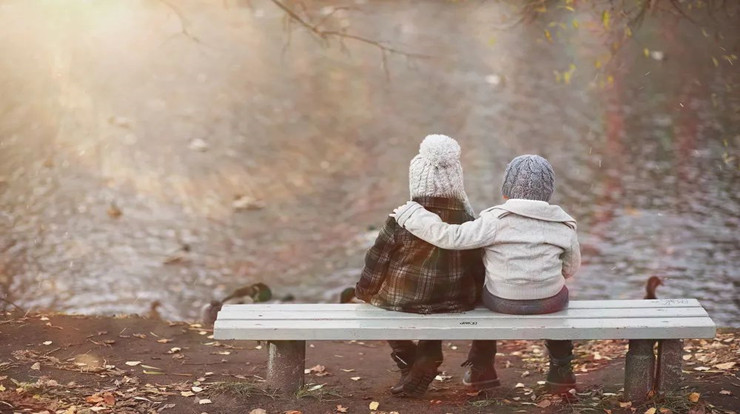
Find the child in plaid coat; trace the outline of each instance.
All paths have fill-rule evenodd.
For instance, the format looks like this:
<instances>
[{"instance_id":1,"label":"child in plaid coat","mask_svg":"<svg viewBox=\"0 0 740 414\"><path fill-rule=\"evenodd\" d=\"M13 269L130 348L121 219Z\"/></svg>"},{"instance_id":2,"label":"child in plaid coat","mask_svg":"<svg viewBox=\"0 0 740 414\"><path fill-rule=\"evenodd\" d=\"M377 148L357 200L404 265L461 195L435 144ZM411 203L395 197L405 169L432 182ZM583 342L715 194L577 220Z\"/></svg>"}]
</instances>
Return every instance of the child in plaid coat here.
<instances>
[{"instance_id":1,"label":"child in plaid coat","mask_svg":"<svg viewBox=\"0 0 740 414\"><path fill-rule=\"evenodd\" d=\"M462 312L473 309L480 299L485 273L480 250L455 251L440 249L417 238L397 224L393 218L388 218L374 245L367 253L363 273L355 288L356 297L376 306L393 311L420 313ZM459 160L460 148L456 141L444 135L430 135L421 143L419 153L411 162L409 172L410 193L413 200L438 215L446 223L459 224L473 220L474 216L464 189L462 170ZM397 385L390 389L392 393L417 397L422 396L433 379L442 360L441 341L421 341L415 344L411 341L388 341L393 351L391 355L403 373ZM479 348L495 346L491 341L475 341L471 353L480 352Z\"/></svg>"}]
</instances>

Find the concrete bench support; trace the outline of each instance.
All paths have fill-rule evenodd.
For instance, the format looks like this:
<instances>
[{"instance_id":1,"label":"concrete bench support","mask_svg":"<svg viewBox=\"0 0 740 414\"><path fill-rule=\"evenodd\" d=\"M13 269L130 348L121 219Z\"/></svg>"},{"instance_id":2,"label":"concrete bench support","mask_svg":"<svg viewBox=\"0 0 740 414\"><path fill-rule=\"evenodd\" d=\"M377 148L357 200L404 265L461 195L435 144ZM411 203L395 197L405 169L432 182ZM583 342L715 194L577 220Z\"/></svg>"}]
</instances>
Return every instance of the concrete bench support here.
<instances>
[{"instance_id":1,"label":"concrete bench support","mask_svg":"<svg viewBox=\"0 0 740 414\"><path fill-rule=\"evenodd\" d=\"M632 401L644 401L648 396L649 392L653 390L655 367L655 355L653 350L654 340L629 340L629 349L626 356L625 367L625 378L624 389L625 397Z\"/></svg>"},{"instance_id":2,"label":"concrete bench support","mask_svg":"<svg viewBox=\"0 0 740 414\"><path fill-rule=\"evenodd\" d=\"M683 341L678 339L672 339L670 340L662 340L658 342L658 356L656 380L656 389L661 392L674 391L680 387L682 376L682 367Z\"/></svg>"},{"instance_id":3,"label":"concrete bench support","mask_svg":"<svg viewBox=\"0 0 740 414\"><path fill-rule=\"evenodd\" d=\"M268 346L269 352L267 372L267 384L270 389L278 390L284 394L295 394L304 384L305 350L305 341L269 341Z\"/></svg>"}]
</instances>

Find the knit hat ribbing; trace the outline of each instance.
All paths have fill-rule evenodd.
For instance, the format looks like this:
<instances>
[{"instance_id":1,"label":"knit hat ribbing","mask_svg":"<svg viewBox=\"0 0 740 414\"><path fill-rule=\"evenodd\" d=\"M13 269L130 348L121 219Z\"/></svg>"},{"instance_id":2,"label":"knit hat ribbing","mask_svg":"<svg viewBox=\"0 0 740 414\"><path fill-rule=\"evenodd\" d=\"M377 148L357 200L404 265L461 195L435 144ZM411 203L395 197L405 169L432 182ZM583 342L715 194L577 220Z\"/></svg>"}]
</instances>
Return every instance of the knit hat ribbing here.
<instances>
[{"instance_id":1,"label":"knit hat ribbing","mask_svg":"<svg viewBox=\"0 0 740 414\"><path fill-rule=\"evenodd\" d=\"M513 199L524 199L545 201L549 201L554 189L554 172L550 163L544 158L540 156L527 154L516 157L507 165L502 186L502 193L505 197Z\"/></svg>"},{"instance_id":2,"label":"knit hat ribbing","mask_svg":"<svg viewBox=\"0 0 740 414\"><path fill-rule=\"evenodd\" d=\"M463 202L468 213L472 216L475 216L464 189L463 172L459 159L461 151L459 144L453 139L444 135L428 135L420 145L419 154L412 159L409 168L409 184L411 198L423 196L446 197L454 198Z\"/></svg>"}]
</instances>

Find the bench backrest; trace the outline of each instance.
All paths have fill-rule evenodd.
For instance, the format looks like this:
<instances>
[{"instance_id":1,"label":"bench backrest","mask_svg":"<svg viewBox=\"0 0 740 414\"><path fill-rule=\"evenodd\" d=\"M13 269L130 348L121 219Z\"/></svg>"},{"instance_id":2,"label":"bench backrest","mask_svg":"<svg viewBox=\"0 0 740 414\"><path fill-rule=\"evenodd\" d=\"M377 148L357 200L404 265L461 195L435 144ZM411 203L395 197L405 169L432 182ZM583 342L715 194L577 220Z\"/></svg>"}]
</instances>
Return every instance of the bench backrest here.
<instances>
[{"instance_id":1,"label":"bench backrest","mask_svg":"<svg viewBox=\"0 0 740 414\"><path fill-rule=\"evenodd\" d=\"M424 315L389 311L366 304L269 304L225 305L219 313L214 329L214 338L219 339L286 340L378 340L405 339L454 340L493 339L657 339L712 338L716 331L715 323L696 299L663 299L659 300L601 300L571 301L567 309L556 313L526 316L498 314L482 308L463 313Z\"/></svg>"}]
</instances>

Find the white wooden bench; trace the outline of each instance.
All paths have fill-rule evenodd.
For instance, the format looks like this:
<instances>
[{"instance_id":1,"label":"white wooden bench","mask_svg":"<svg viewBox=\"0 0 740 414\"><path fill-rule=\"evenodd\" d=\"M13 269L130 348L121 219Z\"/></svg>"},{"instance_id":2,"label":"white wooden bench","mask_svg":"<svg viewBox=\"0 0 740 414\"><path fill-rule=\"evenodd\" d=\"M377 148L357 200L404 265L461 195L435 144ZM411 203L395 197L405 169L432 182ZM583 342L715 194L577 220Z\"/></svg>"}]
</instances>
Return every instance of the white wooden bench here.
<instances>
[{"instance_id":1,"label":"white wooden bench","mask_svg":"<svg viewBox=\"0 0 740 414\"><path fill-rule=\"evenodd\" d=\"M296 391L304 384L305 341L326 340L505 340L509 339L532 340L565 340L629 339L625 370L625 395L632 400L642 400L651 389L666 390L674 389L680 384L682 357L682 338L714 338L716 326L696 299L665 299L661 300L607 300L571 301L567 309L553 314L524 316L499 314L482 308L463 313L425 315L388 311L365 304L269 304L225 305L218 315L214 328L214 338L220 340L267 340L269 352L267 382L270 387L288 393ZM655 341L659 342L657 362L654 350Z\"/></svg>"}]
</instances>

